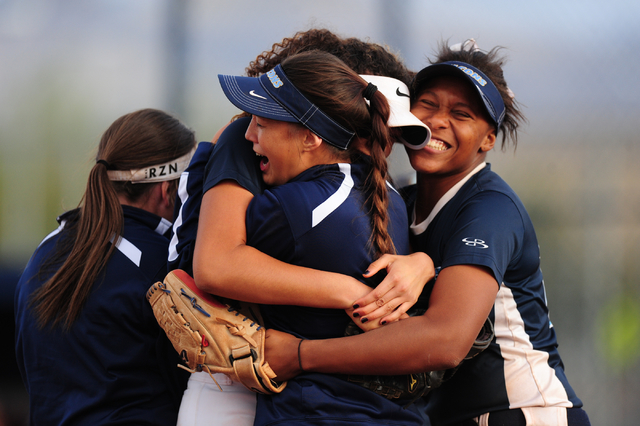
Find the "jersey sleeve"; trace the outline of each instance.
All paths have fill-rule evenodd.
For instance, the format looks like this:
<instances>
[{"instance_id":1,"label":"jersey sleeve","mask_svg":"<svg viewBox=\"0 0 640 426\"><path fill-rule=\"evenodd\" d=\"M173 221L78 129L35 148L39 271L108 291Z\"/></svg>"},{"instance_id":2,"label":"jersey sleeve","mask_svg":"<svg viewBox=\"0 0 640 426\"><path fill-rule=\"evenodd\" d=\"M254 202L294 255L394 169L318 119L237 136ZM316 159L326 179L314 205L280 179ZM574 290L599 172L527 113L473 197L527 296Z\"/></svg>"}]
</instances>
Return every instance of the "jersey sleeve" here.
<instances>
[{"instance_id":1,"label":"jersey sleeve","mask_svg":"<svg viewBox=\"0 0 640 426\"><path fill-rule=\"evenodd\" d=\"M229 178L235 181L255 195L262 192L263 182L259 172L258 159L252 149L252 144L243 137L250 122L250 118L246 117L234 121L224 130L216 144L205 142L200 143L188 168L181 175L174 213L174 222L168 256L168 270L182 269L191 274L200 210L203 194L218 183Z\"/></svg>"},{"instance_id":2,"label":"jersey sleeve","mask_svg":"<svg viewBox=\"0 0 640 426\"><path fill-rule=\"evenodd\" d=\"M259 167L259 159L254 152L252 143L245 139L245 134L250 122L249 116L234 121L224 130L217 142L213 153L206 167L203 191L204 193L219 183L224 180L232 180L236 182L255 196L263 192L264 186Z\"/></svg>"},{"instance_id":3,"label":"jersey sleeve","mask_svg":"<svg viewBox=\"0 0 640 426\"><path fill-rule=\"evenodd\" d=\"M276 196L270 191L265 191L262 195L254 198L249 205L247 212L246 222L247 230L247 244L273 257L286 262L292 263L295 252L295 241L291 227L281 204Z\"/></svg>"},{"instance_id":4,"label":"jersey sleeve","mask_svg":"<svg viewBox=\"0 0 640 426\"><path fill-rule=\"evenodd\" d=\"M442 262L442 268L455 265L467 264L489 267L499 285L502 282L509 263L516 259L521 248L524 236L524 228L523 219L520 211L511 198L504 194L492 191L487 191L476 195L460 210L451 227L452 231L445 241Z\"/></svg>"},{"instance_id":5,"label":"jersey sleeve","mask_svg":"<svg viewBox=\"0 0 640 426\"><path fill-rule=\"evenodd\" d=\"M182 269L192 275L192 263L203 191L204 170L214 148L214 144L207 142L201 142L198 147L188 167L181 175L174 210L174 220L169 248L168 263L168 271L176 269Z\"/></svg>"}]
</instances>

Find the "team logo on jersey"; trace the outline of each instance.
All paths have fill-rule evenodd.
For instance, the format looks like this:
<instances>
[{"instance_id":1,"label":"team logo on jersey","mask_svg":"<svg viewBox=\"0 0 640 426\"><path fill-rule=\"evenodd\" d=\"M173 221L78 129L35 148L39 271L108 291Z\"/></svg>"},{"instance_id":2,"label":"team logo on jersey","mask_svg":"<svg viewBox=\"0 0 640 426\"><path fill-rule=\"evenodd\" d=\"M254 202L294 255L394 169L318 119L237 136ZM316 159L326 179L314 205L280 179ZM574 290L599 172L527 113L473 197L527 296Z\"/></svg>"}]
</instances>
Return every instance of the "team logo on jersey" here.
<instances>
[{"instance_id":1,"label":"team logo on jersey","mask_svg":"<svg viewBox=\"0 0 640 426\"><path fill-rule=\"evenodd\" d=\"M475 239L465 238L461 240L467 245L467 246L481 248L479 249L484 249L489 248L485 241L480 239Z\"/></svg>"},{"instance_id":2,"label":"team logo on jersey","mask_svg":"<svg viewBox=\"0 0 640 426\"><path fill-rule=\"evenodd\" d=\"M275 72L275 70L270 70L272 71L267 72L267 75L272 84L275 88L280 88L283 84L283 83L279 77Z\"/></svg>"}]
</instances>

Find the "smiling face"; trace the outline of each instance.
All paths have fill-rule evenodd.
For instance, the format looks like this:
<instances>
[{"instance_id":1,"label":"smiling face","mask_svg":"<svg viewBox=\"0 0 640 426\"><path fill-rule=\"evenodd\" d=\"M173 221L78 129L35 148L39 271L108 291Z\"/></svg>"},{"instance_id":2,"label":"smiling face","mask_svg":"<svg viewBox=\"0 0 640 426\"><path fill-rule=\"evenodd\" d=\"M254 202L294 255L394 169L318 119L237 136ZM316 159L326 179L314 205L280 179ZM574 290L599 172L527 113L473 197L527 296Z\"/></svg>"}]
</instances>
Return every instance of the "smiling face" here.
<instances>
[{"instance_id":1,"label":"smiling face","mask_svg":"<svg viewBox=\"0 0 640 426\"><path fill-rule=\"evenodd\" d=\"M302 160L302 143L306 134L302 126L287 122L274 120L261 117L253 116L245 137L253 143L253 149L261 158L260 166L264 182L272 186L284 184L299 174L307 168Z\"/></svg>"},{"instance_id":2,"label":"smiling face","mask_svg":"<svg viewBox=\"0 0 640 426\"><path fill-rule=\"evenodd\" d=\"M410 111L432 130L431 142L421 150L406 149L412 166L419 174L446 177L453 185L464 177L478 165L483 162L487 152L493 148L496 136L495 128L486 118L484 107L477 91L470 83L459 77L451 76L439 76L426 83Z\"/></svg>"}]
</instances>

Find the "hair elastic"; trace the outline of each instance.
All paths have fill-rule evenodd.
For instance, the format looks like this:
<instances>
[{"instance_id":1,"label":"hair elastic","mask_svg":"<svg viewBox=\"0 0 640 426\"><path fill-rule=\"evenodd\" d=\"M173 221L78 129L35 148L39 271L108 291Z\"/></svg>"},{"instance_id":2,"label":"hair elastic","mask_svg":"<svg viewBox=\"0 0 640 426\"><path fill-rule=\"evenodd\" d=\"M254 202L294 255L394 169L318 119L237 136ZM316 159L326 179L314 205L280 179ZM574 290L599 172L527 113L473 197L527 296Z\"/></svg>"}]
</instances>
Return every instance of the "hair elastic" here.
<instances>
[{"instance_id":1,"label":"hair elastic","mask_svg":"<svg viewBox=\"0 0 640 426\"><path fill-rule=\"evenodd\" d=\"M366 100L371 100L372 97L378 89L377 86L369 82L367 86L363 91L362 94L363 98L368 99Z\"/></svg>"},{"instance_id":2,"label":"hair elastic","mask_svg":"<svg viewBox=\"0 0 640 426\"><path fill-rule=\"evenodd\" d=\"M105 169L109 170L111 169L111 165L105 160L103 159L101 159L96 161L96 164L102 164L107 168Z\"/></svg>"},{"instance_id":3,"label":"hair elastic","mask_svg":"<svg viewBox=\"0 0 640 426\"><path fill-rule=\"evenodd\" d=\"M449 47L450 51L467 51L471 53L481 52L481 50L478 45L474 38L470 38L461 43L458 43Z\"/></svg>"}]
</instances>

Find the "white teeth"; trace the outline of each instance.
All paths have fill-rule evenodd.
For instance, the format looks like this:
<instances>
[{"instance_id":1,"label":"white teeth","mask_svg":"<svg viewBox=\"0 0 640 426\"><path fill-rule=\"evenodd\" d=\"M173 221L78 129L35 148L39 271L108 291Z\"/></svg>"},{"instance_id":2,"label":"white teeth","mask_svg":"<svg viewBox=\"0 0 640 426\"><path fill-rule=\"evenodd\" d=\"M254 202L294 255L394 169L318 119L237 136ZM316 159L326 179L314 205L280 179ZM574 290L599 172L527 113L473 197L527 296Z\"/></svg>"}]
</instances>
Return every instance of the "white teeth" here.
<instances>
[{"instance_id":1,"label":"white teeth","mask_svg":"<svg viewBox=\"0 0 640 426\"><path fill-rule=\"evenodd\" d=\"M448 145L445 143L441 141L433 139L431 139L427 145L430 148L440 151L445 151L448 149Z\"/></svg>"}]
</instances>

